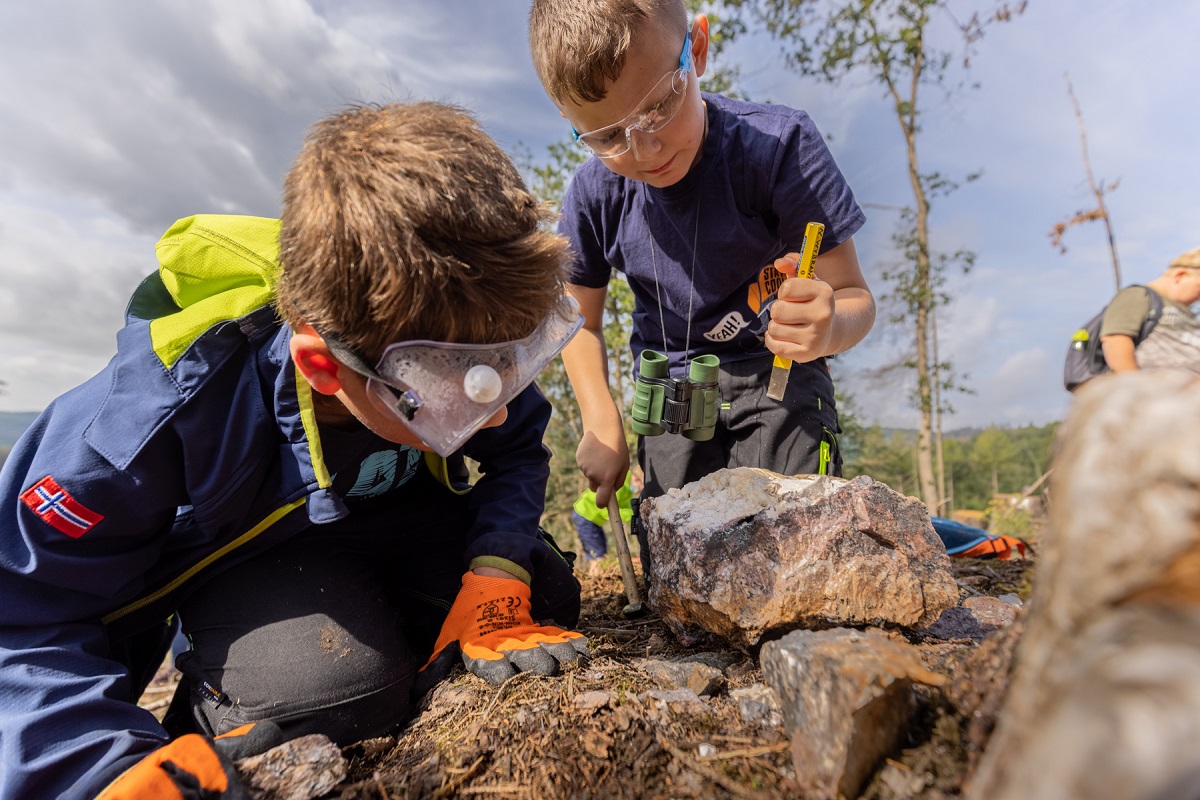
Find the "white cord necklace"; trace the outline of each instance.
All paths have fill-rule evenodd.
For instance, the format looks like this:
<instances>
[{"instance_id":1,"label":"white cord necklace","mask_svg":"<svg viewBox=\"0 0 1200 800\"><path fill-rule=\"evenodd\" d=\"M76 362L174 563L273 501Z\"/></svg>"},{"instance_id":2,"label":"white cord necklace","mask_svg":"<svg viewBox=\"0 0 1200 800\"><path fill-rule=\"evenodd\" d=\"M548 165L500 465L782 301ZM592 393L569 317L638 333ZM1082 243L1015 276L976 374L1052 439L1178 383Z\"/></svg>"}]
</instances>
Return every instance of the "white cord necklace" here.
<instances>
[{"instance_id":1,"label":"white cord necklace","mask_svg":"<svg viewBox=\"0 0 1200 800\"><path fill-rule=\"evenodd\" d=\"M698 239L700 196L697 192L694 230L692 248L692 259L689 280L689 298L683 358L683 366L686 373L690 351L690 333L695 294L694 283ZM663 354L669 356L665 320L655 254L655 243L648 220L648 191L643 203L643 217L650 243L652 265L663 340Z\"/></svg>"}]
</instances>

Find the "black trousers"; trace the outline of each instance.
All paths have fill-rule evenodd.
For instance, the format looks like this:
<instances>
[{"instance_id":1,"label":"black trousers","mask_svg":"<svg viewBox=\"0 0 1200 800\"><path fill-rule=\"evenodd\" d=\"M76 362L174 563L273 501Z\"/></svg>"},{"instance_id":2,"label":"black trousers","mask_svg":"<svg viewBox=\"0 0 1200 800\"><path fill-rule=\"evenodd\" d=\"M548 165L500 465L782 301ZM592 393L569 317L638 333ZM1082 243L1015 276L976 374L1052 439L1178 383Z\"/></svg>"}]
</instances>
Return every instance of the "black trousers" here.
<instances>
[{"instance_id":1,"label":"black trousers","mask_svg":"<svg viewBox=\"0 0 1200 800\"><path fill-rule=\"evenodd\" d=\"M444 490L444 497L430 497L419 514L388 504L387 497L355 504L348 519L312 528L293 540L217 575L192 594L178 611L191 648L175 660L184 678L165 724L173 735L191 728L211 737L252 721L269 720L279 724L287 738L322 732L341 745L388 733L409 718L415 699L411 696L415 675L429 657L445 617L462 583L465 536L470 520L464 498ZM579 584L572 574L570 561L556 554L534 568L532 599L534 619L552 619L564 627L573 627L579 618Z\"/></svg>"}]
</instances>

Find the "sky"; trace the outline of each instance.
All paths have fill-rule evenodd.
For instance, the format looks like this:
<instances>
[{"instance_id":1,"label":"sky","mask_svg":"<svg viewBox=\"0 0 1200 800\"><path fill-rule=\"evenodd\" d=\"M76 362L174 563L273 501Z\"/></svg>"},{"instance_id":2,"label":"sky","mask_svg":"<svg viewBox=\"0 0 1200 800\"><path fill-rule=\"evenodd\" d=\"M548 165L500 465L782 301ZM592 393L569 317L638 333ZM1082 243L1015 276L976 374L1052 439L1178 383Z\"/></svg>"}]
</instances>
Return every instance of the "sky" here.
<instances>
[{"instance_id":1,"label":"sky","mask_svg":"<svg viewBox=\"0 0 1200 800\"><path fill-rule=\"evenodd\" d=\"M549 144L564 141L567 129L537 83L526 41L527 0L254 0L160 0L138 3L109 0L47 0L0 6L0 411L35 411L101 369L112 355L126 300L141 279L155 269L153 244L176 219L196 213L279 214L280 183L310 124L351 103L436 99L468 107L508 152L543 159ZM1025 15L987 31L957 92L927 89L918 150L922 169L957 179L982 171L981 177L934 201L930 219L935 249L976 253L972 271L949 273L946 289L954 300L938 317L939 346L971 393L954 394L944 428L1043 424L1064 418L1070 399L1061 384L1062 359L1071 333L1105 304L1116 288L1103 224L1093 223L1069 230L1063 255L1049 245L1052 225L1095 205L1086 182L1078 124L1065 85L1068 72L1086 122L1090 160L1098 179L1119 185L1107 195L1125 284L1151 281L1179 253L1200 245L1200 91L1193 33L1200 28L1200 4L1185 0L1031 0ZM741 90L749 97L803 108L814 118L869 218L855 240L866 277L879 298L888 294L883 274L898 263L891 241L898 207L912 203L900 130L880 87L859 75L832 86L795 74L766 35L747 35L722 58L741 67ZM835 375L863 421L910 428L918 424L903 377L880 378L879 368L901 359L911 328L894 322L883 298L878 321L866 340L836 361Z\"/></svg>"}]
</instances>

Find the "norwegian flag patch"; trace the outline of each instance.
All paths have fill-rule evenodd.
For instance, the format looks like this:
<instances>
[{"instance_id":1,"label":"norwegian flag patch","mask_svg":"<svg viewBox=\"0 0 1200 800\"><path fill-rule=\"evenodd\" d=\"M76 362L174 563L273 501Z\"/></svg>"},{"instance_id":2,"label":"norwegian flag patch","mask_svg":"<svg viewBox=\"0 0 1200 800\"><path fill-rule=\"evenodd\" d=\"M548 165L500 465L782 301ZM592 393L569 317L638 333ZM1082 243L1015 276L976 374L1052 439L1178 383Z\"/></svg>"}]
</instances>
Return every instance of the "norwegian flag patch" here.
<instances>
[{"instance_id":1,"label":"norwegian flag patch","mask_svg":"<svg viewBox=\"0 0 1200 800\"><path fill-rule=\"evenodd\" d=\"M76 500L49 475L48 475L20 495L20 499L42 520L57 530L72 538L79 538L104 519L104 516L87 508Z\"/></svg>"}]
</instances>

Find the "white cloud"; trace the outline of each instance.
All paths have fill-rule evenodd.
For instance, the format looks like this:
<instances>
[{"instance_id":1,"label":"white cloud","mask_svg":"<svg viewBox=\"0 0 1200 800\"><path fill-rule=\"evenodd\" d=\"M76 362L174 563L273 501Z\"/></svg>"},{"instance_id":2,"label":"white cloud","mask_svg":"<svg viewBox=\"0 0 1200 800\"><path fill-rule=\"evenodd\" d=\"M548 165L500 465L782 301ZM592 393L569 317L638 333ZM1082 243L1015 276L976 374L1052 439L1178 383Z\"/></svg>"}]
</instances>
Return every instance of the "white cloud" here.
<instances>
[{"instance_id":1,"label":"white cloud","mask_svg":"<svg viewBox=\"0 0 1200 800\"><path fill-rule=\"evenodd\" d=\"M178 217L199 212L278 213L280 182L310 123L351 102L434 98L466 105L510 151L521 142L538 157L547 143L564 140L565 128L535 79L526 41L527 2L403 3L386 0L166 0L138 4L59 0L0 5L0 378L6 382L0 409L36 409L101 366L110 353L128 292L153 265L152 242ZM980 256L975 270L947 284L955 303L940 316L942 343L978 394L955 399L954 424L1044 421L1065 411L1058 355L1074 329L1107 301L1114 288L1102 226L1091 224L1070 231L1066 256L1053 251L1046 236L1053 223L1089 205L1077 128L1061 76L1069 69L1087 121L1092 160L1097 174L1121 184L1109 197L1126 282L1151 280L1172 256L1198 244L1200 166L1194 154L1198 120L1191 36L1200 25L1200 5L1179 0L1149 5L1111 0L1034 2L1022 17L990 30L975 55L971 78L981 85L945 104L931 88L920 143L923 169L958 177L983 167L984 178L935 203L930 221L938 248L969 247ZM890 205L910 203L899 130L879 86L859 77L834 88L788 71L769 39L747 39L733 50L753 95L806 108L821 128L860 202ZM855 373L897 360L909 331L887 321L885 309L869 339L838 362L863 414L890 425L916 425L903 383L874 388ZM885 291L880 272L892 259L893 212L868 208L869 224L856 238L860 257L877 295Z\"/></svg>"}]
</instances>

